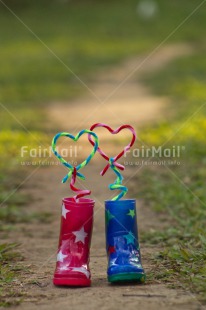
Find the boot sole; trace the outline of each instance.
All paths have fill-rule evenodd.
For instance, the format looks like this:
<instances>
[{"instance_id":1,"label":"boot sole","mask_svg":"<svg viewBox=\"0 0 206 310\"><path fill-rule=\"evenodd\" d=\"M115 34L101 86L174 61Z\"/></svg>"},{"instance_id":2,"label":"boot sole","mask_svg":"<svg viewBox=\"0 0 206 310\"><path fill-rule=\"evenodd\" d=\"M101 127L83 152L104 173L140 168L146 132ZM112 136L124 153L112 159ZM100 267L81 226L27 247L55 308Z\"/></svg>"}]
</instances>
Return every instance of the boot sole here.
<instances>
[{"instance_id":1,"label":"boot sole","mask_svg":"<svg viewBox=\"0 0 206 310\"><path fill-rule=\"evenodd\" d=\"M91 286L91 280L89 279L84 279L68 278L54 278L53 280L53 284L56 286L62 286L79 287L87 287Z\"/></svg>"},{"instance_id":2,"label":"boot sole","mask_svg":"<svg viewBox=\"0 0 206 310\"><path fill-rule=\"evenodd\" d=\"M123 273L121 274L117 274L109 276L108 275L108 280L110 283L119 282L133 282L144 283L146 279L146 278L145 274L131 273Z\"/></svg>"}]
</instances>

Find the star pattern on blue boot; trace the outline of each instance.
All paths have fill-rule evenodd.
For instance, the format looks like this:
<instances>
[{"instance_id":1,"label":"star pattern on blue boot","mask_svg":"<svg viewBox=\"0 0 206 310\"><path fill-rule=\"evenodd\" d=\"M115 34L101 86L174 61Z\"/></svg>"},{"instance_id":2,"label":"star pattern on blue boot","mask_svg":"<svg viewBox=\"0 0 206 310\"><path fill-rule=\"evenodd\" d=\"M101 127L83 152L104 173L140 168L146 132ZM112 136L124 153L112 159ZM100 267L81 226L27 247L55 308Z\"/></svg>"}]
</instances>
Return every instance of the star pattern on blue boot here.
<instances>
[{"instance_id":1,"label":"star pattern on blue boot","mask_svg":"<svg viewBox=\"0 0 206 310\"><path fill-rule=\"evenodd\" d=\"M123 236L125 239L126 237L127 243L128 244L134 244L135 237L134 236L131 231L128 233L129 234Z\"/></svg>"},{"instance_id":2,"label":"star pattern on blue boot","mask_svg":"<svg viewBox=\"0 0 206 310\"><path fill-rule=\"evenodd\" d=\"M106 224L108 225L110 220L114 218L115 218L110 212L109 210L106 210L105 219L106 217Z\"/></svg>"},{"instance_id":3,"label":"star pattern on blue boot","mask_svg":"<svg viewBox=\"0 0 206 310\"><path fill-rule=\"evenodd\" d=\"M133 219L135 216L135 210L133 209L129 209L129 213L128 211L127 215L132 217Z\"/></svg>"}]
</instances>

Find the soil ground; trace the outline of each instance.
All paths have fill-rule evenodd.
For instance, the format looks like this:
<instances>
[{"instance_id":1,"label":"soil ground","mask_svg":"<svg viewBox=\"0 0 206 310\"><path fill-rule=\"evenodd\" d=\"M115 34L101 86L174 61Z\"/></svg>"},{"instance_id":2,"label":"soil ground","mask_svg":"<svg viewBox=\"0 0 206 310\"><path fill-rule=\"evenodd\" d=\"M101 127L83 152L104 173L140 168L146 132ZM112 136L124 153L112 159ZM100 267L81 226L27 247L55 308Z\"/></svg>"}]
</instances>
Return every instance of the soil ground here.
<instances>
[{"instance_id":1,"label":"soil ground","mask_svg":"<svg viewBox=\"0 0 206 310\"><path fill-rule=\"evenodd\" d=\"M32 309L46 310L51 309L116 309L125 309L129 310L139 308L151 310L172 309L202 309L198 301L188 291L177 289L170 289L160 281L146 283L145 285L110 285L107 281L106 275L107 261L105 249L104 218L104 200L109 199L111 194L107 187L114 179L113 173L109 172L102 178L99 173L106 163L97 155L90 165L83 170L86 177L86 188L92 189L92 196L96 201L90 265L92 273L92 288L58 288L53 286L52 280L55 264L60 222L60 214L61 198L69 195L68 184L62 185L61 180L65 173L64 169L61 165L46 167L41 167L31 170L32 174L21 191L31 196L31 201L28 206L29 212L49 212L53 215L51 223L34 223L18 225L15 235L11 239L21 243L21 251L25 258L24 264L32 272L32 276L25 273L25 279L21 284L28 293L23 303L18 308L23 310ZM143 58L129 60L119 66L100 73L91 87L97 96L104 100L122 80L135 66L139 68L135 77L130 79L111 96L106 103L101 105L95 98L88 97L83 99L78 99L71 103L53 103L48 110L48 116L56 127L57 132L61 130L77 133L80 129L89 127L95 122L105 122L114 128L122 124L129 123L136 127L164 118L166 108L168 104L168 99L155 97L147 88L138 81L138 76L147 71L155 70L165 65L175 58L192 51L186 45L163 47L150 59L142 64ZM144 205L142 200L137 199L139 233L146 231L157 228L164 228L164 218L153 212L149 207ZM147 274L154 268L151 258L160 248L150 246L142 244L141 251L143 264ZM128 166L123 174L130 190L128 195L138 196L138 184L134 183L134 175L138 175L138 171ZM106 143L106 139L112 139L109 135L101 133L102 146L107 148L111 154L116 154L122 140L118 140L116 144ZM83 158L88 151L86 143L82 140L79 159ZM128 138L125 132L124 139Z\"/></svg>"}]
</instances>

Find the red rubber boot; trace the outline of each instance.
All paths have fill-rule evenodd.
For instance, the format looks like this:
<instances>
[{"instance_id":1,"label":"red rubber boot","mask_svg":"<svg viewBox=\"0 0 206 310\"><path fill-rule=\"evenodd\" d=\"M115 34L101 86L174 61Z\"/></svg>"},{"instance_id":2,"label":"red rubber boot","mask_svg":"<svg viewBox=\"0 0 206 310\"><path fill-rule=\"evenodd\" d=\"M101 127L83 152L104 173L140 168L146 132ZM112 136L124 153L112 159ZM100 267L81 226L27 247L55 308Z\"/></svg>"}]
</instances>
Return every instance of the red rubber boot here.
<instances>
[{"instance_id":1,"label":"red rubber boot","mask_svg":"<svg viewBox=\"0 0 206 310\"><path fill-rule=\"evenodd\" d=\"M63 198L62 209L61 225L56 267L53 280L54 285L61 286L61 285L72 286L91 286L91 276L89 266L89 256L90 246L93 224L93 215L94 201L90 199L80 198L78 202L74 202L71 198Z\"/></svg>"}]
</instances>

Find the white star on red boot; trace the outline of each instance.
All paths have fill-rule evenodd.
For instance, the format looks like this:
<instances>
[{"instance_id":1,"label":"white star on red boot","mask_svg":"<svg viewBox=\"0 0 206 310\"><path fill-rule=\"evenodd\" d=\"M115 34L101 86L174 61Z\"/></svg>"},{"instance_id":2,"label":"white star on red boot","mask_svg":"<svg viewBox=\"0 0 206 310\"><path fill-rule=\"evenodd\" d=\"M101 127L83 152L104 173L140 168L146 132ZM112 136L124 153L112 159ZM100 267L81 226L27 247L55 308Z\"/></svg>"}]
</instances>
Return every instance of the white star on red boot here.
<instances>
[{"instance_id":1,"label":"white star on red boot","mask_svg":"<svg viewBox=\"0 0 206 310\"><path fill-rule=\"evenodd\" d=\"M62 204L62 215L66 220L66 216L68 212L69 212L71 211L66 209L64 204Z\"/></svg>"},{"instance_id":2,"label":"white star on red boot","mask_svg":"<svg viewBox=\"0 0 206 310\"><path fill-rule=\"evenodd\" d=\"M82 267L71 267L71 270L74 271L82 273L88 278L89 278L90 274L90 273L86 268Z\"/></svg>"},{"instance_id":3,"label":"white star on red boot","mask_svg":"<svg viewBox=\"0 0 206 310\"><path fill-rule=\"evenodd\" d=\"M65 257L67 257L67 255L65 255L61 252L63 251L59 251L59 253L57 255L57 262L63 262Z\"/></svg>"},{"instance_id":4,"label":"white star on red boot","mask_svg":"<svg viewBox=\"0 0 206 310\"><path fill-rule=\"evenodd\" d=\"M84 226L78 231L71 232L75 235L76 239L75 237L75 242L76 244L79 240L80 241L84 244L85 243L85 239L88 234L84 231Z\"/></svg>"}]
</instances>

